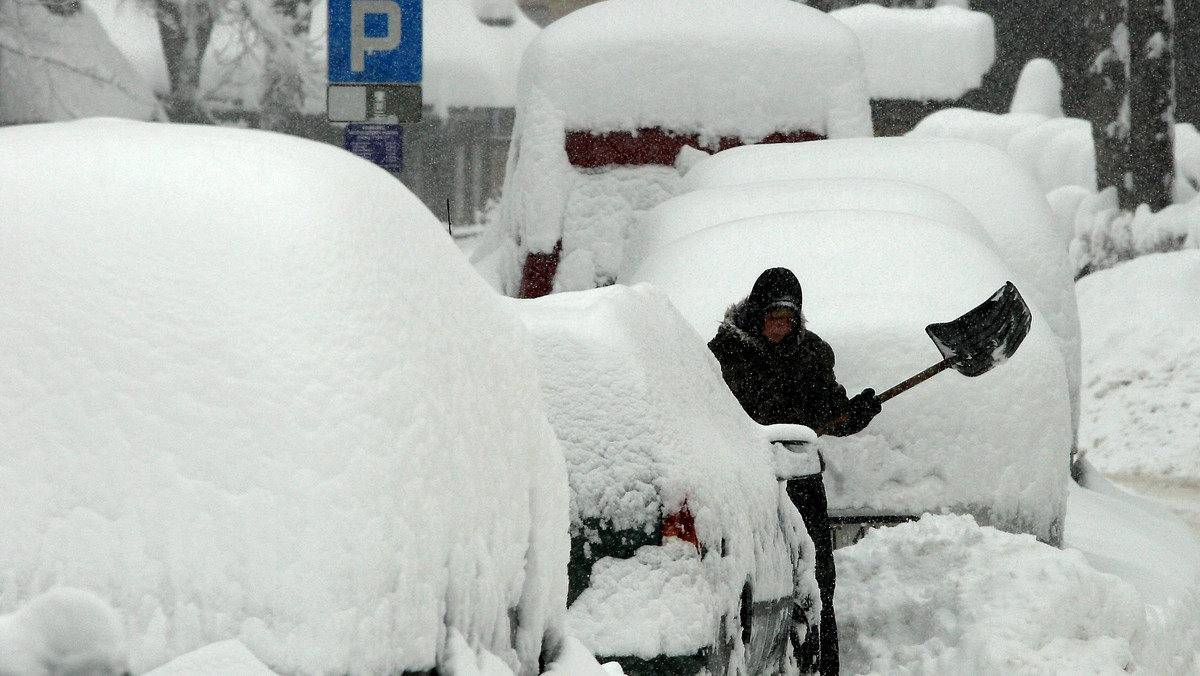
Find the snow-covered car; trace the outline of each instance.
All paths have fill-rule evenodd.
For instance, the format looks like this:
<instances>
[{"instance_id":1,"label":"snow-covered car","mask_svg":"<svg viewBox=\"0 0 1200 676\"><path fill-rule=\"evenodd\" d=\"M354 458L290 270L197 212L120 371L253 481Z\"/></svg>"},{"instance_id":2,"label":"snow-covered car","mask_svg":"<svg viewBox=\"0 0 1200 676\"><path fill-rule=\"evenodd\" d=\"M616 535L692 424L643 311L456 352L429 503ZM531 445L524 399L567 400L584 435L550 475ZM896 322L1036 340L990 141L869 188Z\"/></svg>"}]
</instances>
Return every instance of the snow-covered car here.
<instances>
[{"instance_id":1,"label":"snow-covered car","mask_svg":"<svg viewBox=\"0 0 1200 676\"><path fill-rule=\"evenodd\" d=\"M701 336L713 337L729 305L745 297L760 272L779 265L793 269L804 288L804 314L811 329L831 344L837 356L837 378L852 393L871 386L879 392L940 361L942 356L923 330L928 324L953 320L983 302L1015 274L992 248L966 232L928 218L904 213L863 210L772 213L715 225L664 244L649 253L629 283L649 282L663 290ZM974 379L949 371L892 400L863 432L845 438L822 437L818 443L826 462L825 480L832 520L855 527L843 535L857 537L859 524L945 512L970 512L981 523L1055 543L1061 541L1072 435L1069 383L1059 343L1045 314L1034 306L1030 334L1009 361Z\"/></svg>"},{"instance_id":2,"label":"snow-covered car","mask_svg":"<svg viewBox=\"0 0 1200 676\"><path fill-rule=\"evenodd\" d=\"M648 254L667 243L714 225L754 216L785 212L847 210L866 210L904 213L936 221L961 231L994 248L994 242L975 216L959 202L940 191L905 181L878 179L834 178L767 181L696 189L684 192L639 215L628 236L618 282L624 282L638 269Z\"/></svg>"},{"instance_id":3,"label":"snow-covered car","mask_svg":"<svg viewBox=\"0 0 1200 676\"><path fill-rule=\"evenodd\" d=\"M546 418L528 336L506 302L471 267L434 216L392 176L338 148L281 135L211 127L94 120L0 129L0 243L4 292L0 297L0 570L5 581L0 614L59 584L86 589L109 602L123 618L131 666L139 674L209 644L236 638L272 670L287 674L509 673L535 674L562 636L569 555L567 478L561 446Z\"/></svg>"},{"instance_id":4,"label":"snow-covered car","mask_svg":"<svg viewBox=\"0 0 1200 676\"><path fill-rule=\"evenodd\" d=\"M1080 378L1080 332L1072 269L1068 249L1072 233L1060 229L1043 194L1032 174L1005 153L984 143L957 139L902 138L834 139L813 143L733 148L697 162L682 179L682 191L788 179L864 178L898 180L916 184L948 194L973 214L988 234L1026 300L1040 311L1062 355L1070 395L1073 431L1078 429Z\"/></svg>"},{"instance_id":5,"label":"snow-covered car","mask_svg":"<svg viewBox=\"0 0 1200 676\"><path fill-rule=\"evenodd\" d=\"M526 50L521 66L515 126L501 200L473 262L507 295L532 298L553 291L584 290L614 282L620 267L624 239L634 215L675 194L683 166L706 153L745 144L786 144L824 138L870 137L872 129L862 55L855 37L844 25L818 10L787 0L606 0L577 10L546 27Z\"/></svg>"},{"instance_id":6,"label":"snow-covered car","mask_svg":"<svg viewBox=\"0 0 1200 676\"><path fill-rule=\"evenodd\" d=\"M724 384L716 359L665 296L651 286L616 286L514 301L532 337L549 418L565 448L571 492L571 548L568 631L602 659L619 661L626 674L783 674L805 648L792 645L790 633L802 644L820 603L813 574L813 547L799 514L780 488L775 460L778 447L771 444L773 426L764 428L749 418ZM793 625L795 607L807 618Z\"/></svg>"}]
</instances>

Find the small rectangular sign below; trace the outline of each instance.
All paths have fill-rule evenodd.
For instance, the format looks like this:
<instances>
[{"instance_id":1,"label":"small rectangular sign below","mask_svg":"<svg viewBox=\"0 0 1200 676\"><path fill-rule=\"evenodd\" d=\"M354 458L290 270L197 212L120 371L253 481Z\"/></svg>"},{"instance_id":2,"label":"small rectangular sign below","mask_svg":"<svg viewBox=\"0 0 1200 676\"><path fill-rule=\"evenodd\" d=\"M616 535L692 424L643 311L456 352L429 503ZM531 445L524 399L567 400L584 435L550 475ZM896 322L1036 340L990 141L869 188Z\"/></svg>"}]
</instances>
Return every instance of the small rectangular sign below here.
<instances>
[{"instance_id":1,"label":"small rectangular sign below","mask_svg":"<svg viewBox=\"0 0 1200 676\"><path fill-rule=\"evenodd\" d=\"M369 123L394 124L420 121L423 101L421 85L372 84L328 84L327 89L327 117L331 123Z\"/></svg>"},{"instance_id":2,"label":"small rectangular sign below","mask_svg":"<svg viewBox=\"0 0 1200 676\"><path fill-rule=\"evenodd\" d=\"M389 172L398 173L402 171L402 126L387 124L349 124L345 131L344 148L357 156L372 162Z\"/></svg>"}]
</instances>

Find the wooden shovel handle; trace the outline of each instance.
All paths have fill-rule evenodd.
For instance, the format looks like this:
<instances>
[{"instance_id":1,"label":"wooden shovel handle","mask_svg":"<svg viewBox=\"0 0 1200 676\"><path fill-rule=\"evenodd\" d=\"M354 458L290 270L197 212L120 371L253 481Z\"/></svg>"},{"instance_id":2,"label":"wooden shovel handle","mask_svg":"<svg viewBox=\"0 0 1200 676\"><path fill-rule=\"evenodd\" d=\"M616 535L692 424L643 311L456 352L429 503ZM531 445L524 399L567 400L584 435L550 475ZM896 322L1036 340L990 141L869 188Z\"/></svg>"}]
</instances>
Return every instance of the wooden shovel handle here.
<instances>
[{"instance_id":1,"label":"wooden shovel handle","mask_svg":"<svg viewBox=\"0 0 1200 676\"><path fill-rule=\"evenodd\" d=\"M962 356L954 356L941 361L877 395L878 400L883 403L934 376L961 361ZM814 430L818 436L822 436L843 423L850 418L851 413L847 412L825 423Z\"/></svg>"}]
</instances>

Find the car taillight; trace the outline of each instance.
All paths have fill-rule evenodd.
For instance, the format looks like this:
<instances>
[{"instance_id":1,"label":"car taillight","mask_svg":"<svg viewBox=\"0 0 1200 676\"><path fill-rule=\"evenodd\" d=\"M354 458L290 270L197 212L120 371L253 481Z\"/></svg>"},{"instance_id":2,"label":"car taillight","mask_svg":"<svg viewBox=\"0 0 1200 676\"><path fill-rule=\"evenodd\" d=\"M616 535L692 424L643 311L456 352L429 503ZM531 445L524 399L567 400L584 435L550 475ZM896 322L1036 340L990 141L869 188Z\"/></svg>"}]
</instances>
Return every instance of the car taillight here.
<instances>
[{"instance_id":1,"label":"car taillight","mask_svg":"<svg viewBox=\"0 0 1200 676\"><path fill-rule=\"evenodd\" d=\"M701 550L693 516L685 500L678 511L664 516L662 520L662 537L663 541L669 538L678 538L693 545L699 554Z\"/></svg>"}]
</instances>

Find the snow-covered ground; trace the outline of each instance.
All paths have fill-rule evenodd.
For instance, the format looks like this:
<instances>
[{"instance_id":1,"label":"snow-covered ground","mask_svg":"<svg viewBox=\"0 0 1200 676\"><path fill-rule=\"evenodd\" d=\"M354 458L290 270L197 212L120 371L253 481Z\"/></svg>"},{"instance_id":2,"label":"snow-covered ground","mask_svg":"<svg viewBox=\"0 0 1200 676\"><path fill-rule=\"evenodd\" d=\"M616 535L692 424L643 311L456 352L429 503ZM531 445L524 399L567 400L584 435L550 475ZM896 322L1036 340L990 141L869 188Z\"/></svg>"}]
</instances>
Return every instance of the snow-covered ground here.
<instances>
[{"instance_id":1,"label":"snow-covered ground","mask_svg":"<svg viewBox=\"0 0 1200 676\"><path fill-rule=\"evenodd\" d=\"M1200 366L1200 252L1186 251L1143 257L1085 278L1079 284L1079 308L1083 326L1084 384L1080 444L1090 464L1082 486L1071 485L1063 550L975 525L965 516L927 516L920 522L873 533L856 545L837 552L839 617L845 674L1148 674L1171 676L1200 673L1200 549L1194 535L1200 504L1196 398ZM1165 503L1134 495L1100 475L1102 470ZM1192 518L1191 530L1178 514Z\"/></svg>"}]
</instances>

